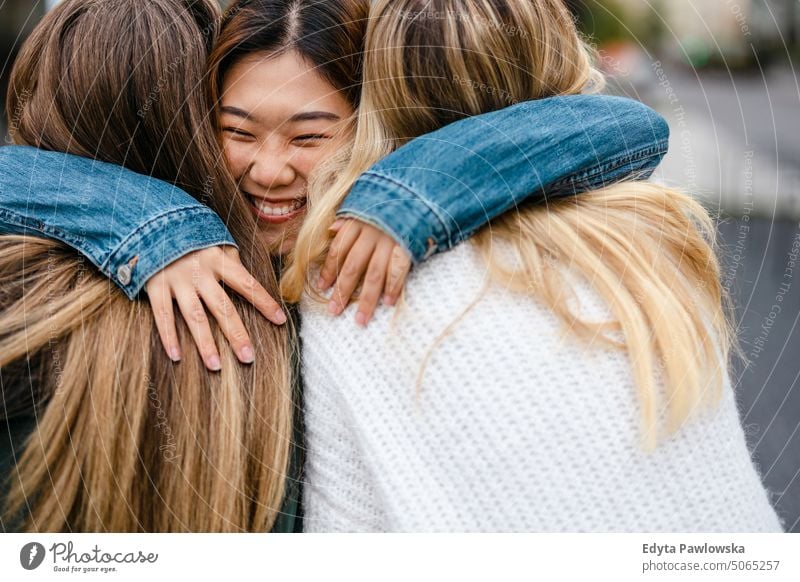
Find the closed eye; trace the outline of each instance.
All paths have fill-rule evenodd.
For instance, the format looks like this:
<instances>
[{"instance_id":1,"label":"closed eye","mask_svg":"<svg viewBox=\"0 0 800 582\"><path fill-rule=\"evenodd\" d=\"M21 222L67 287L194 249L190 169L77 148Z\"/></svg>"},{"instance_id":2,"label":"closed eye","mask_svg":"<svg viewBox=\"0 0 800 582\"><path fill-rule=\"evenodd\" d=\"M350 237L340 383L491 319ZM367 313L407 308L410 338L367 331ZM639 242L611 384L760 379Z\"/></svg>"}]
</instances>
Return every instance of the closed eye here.
<instances>
[{"instance_id":1,"label":"closed eye","mask_svg":"<svg viewBox=\"0 0 800 582\"><path fill-rule=\"evenodd\" d=\"M237 136L248 138L255 138L252 134L241 130L237 128L229 127L222 127L223 131Z\"/></svg>"},{"instance_id":2,"label":"closed eye","mask_svg":"<svg viewBox=\"0 0 800 582\"><path fill-rule=\"evenodd\" d=\"M293 141L308 142L325 139L329 139L331 137L324 134L304 134L294 138Z\"/></svg>"}]
</instances>

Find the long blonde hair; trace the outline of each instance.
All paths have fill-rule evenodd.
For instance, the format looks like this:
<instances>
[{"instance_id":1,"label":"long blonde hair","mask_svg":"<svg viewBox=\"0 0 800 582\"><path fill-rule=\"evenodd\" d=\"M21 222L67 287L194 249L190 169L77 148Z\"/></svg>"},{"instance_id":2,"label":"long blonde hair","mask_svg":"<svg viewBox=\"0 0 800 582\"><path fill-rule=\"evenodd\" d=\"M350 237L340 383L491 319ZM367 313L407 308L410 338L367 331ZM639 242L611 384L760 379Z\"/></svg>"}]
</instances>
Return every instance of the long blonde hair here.
<instances>
[{"instance_id":1,"label":"long blonde hair","mask_svg":"<svg viewBox=\"0 0 800 582\"><path fill-rule=\"evenodd\" d=\"M659 375L665 378L668 433L674 431L703 403L714 403L721 394L733 337L725 310L719 263L713 248L714 225L706 211L687 195L648 183L629 182L542 205L530 205L500 217L477 234L473 241L485 258L495 281L545 302L577 336L629 351L641 403L643 443L651 449L658 439ZM281 283L285 298L295 302L306 289L313 294L309 276L320 264L331 239L327 230L335 218L335 212L360 174L381 158L410 139L462 118L500 109L513 102L597 90L602 80L592 65L592 53L580 37L562 0L379 0L373 4L368 31L362 97L352 149L318 175L311 192L312 205ZM571 289L564 266L583 276L609 305L616 320L607 322L583 322L564 299L564 289ZM507 241L518 253L519 263L511 267L497 255L497 240ZM614 338L621 331L623 341Z\"/></svg>"},{"instance_id":2,"label":"long blonde hair","mask_svg":"<svg viewBox=\"0 0 800 582\"><path fill-rule=\"evenodd\" d=\"M210 322L223 365L221 373L208 373L195 349L186 349L182 361L173 365L162 351L151 308L145 300L131 302L102 274L61 243L31 237L0 236L0 420L35 419L35 426L5 483L9 490L2 518L19 530L93 532L268 531L278 516L284 494L293 424L292 338L288 329L272 326L243 298L231 299L254 340L255 364L241 366L216 323ZM254 243L255 223L222 164L202 79L221 15L212 0L153 0L143 3L126 0L66 0L47 15L24 46L12 74L7 108L20 112L14 132L15 142L115 163L178 184L227 219L228 228L241 245L241 260L272 294L277 292L277 278L265 250ZM177 321L180 345L194 346L187 324ZM154 81L168 90L153 94Z\"/></svg>"}]
</instances>

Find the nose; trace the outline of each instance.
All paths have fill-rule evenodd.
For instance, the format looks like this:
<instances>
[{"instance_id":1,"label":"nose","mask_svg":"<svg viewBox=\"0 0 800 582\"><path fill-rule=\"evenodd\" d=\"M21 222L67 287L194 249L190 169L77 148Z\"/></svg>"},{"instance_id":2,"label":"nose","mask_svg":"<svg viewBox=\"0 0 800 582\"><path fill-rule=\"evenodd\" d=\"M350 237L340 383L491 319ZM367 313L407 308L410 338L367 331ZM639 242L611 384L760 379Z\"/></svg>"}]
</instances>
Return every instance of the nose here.
<instances>
[{"instance_id":1,"label":"nose","mask_svg":"<svg viewBox=\"0 0 800 582\"><path fill-rule=\"evenodd\" d=\"M273 149L262 148L252 161L249 170L249 177L257 184L267 190L278 188L291 185L295 180L297 176L296 172L291 163L289 155Z\"/></svg>"}]
</instances>

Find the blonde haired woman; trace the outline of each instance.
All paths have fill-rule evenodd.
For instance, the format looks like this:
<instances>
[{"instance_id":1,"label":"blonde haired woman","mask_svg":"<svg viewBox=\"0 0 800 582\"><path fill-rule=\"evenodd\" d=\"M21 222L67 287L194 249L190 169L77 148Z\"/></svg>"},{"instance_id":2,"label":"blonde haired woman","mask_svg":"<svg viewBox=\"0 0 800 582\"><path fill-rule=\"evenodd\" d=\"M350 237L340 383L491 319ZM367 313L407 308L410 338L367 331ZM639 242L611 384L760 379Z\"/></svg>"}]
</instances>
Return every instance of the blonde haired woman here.
<instances>
[{"instance_id":1,"label":"blonde haired woman","mask_svg":"<svg viewBox=\"0 0 800 582\"><path fill-rule=\"evenodd\" d=\"M395 317L382 311L367 330L328 316L307 280L326 252L335 212L359 175L377 160L416 136L462 118L502 108L508 95L525 100L584 92L598 79L562 0L378 0L373 6L368 33L363 96L351 155L320 177L282 289L290 299L302 299L304 325L302 330L308 447L305 530L318 531L782 531L747 451L726 366L734 339L724 313L719 264L710 243L714 230L706 211L686 195L644 182L621 183L586 195L505 213L468 243L421 266L409 277L404 308Z\"/></svg>"}]
</instances>

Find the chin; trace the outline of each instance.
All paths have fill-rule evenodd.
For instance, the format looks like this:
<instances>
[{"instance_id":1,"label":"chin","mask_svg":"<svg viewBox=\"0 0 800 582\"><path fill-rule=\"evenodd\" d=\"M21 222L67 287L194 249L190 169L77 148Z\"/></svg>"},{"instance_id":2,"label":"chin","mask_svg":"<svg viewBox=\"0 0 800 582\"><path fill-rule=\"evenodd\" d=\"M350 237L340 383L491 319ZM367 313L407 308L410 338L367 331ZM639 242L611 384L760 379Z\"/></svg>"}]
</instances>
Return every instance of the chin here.
<instances>
[{"instance_id":1,"label":"chin","mask_svg":"<svg viewBox=\"0 0 800 582\"><path fill-rule=\"evenodd\" d=\"M283 229L277 233L269 230L262 231L260 238L263 244L268 250L271 255L284 256L290 253L296 244L296 231L287 232Z\"/></svg>"}]
</instances>

